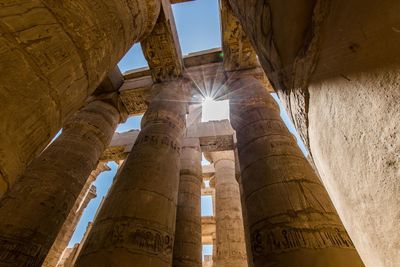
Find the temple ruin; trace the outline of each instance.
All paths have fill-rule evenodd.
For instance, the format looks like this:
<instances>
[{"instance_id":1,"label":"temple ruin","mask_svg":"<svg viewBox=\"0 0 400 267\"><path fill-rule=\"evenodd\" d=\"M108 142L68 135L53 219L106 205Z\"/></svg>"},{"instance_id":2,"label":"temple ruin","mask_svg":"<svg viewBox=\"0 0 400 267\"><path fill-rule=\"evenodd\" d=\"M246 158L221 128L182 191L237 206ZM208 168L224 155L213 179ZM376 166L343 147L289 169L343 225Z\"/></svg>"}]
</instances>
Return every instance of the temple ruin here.
<instances>
[{"instance_id":1,"label":"temple ruin","mask_svg":"<svg viewBox=\"0 0 400 267\"><path fill-rule=\"evenodd\" d=\"M268 267L400 267L400 108L400 2L394 0L380 1L365 0L329 1L219 0L222 47L183 55L171 6L199 0L59 0L0 0L0 267ZM118 163L117 173L92 222L88 223L84 238L72 248L68 244L86 207L96 195L95 181L101 173L110 170L109 162ZM135 43L140 43L149 67L122 73L116 64ZM218 101L229 101L229 119L201 121L204 102L208 98ZM271 93L277 93L309 153L306 157L280 116L281 111ZM141 129L117 133L116 128L130 117L142 115ZM212 198L213 216L201 216L201 200L205 195ZM202 256L203 245L212 245L212 255ZM211 163L202 166L202 155ZM62 129L60 137L52 139Z\"/></svg>"}]
</instances>

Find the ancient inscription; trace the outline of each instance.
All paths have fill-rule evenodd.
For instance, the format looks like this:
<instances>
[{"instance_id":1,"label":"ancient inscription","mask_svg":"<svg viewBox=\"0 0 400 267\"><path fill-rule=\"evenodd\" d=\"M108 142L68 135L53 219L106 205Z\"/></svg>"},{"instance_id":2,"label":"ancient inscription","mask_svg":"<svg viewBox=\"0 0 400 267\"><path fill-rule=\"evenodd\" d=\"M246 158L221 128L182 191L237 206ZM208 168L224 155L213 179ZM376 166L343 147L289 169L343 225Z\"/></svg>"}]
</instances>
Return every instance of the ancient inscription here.
<instances>
[{"instance_id":1,"label":"ancient inscription","mask_svg":"<svg viewBox=\"0 0 400 267\"><path fill-rule=\"evenodd\" d=\"M179 154L180 154L180 144L174 140L173 140L167 136L149 135L143 134L145 135L139 135L135 143L135 145L144 144L148 144L156 146L168 146L173 150Z\"/></svg>"},{"instance_id":2,"label":"ancient inscription","mask_svg":"<svg viewBox=\"0 0 400 267\"><path fill-rule=\"evenodd\" d=\"M111 240L112 244L116 247L123 247L127 248L131 250L139 250L147 253L156 254L160 254L166 256L172 255L173 241L172 235L159 230L147 228L140 225L136 225L130 222L119 222L114 225L112 232L112 236Z\"/></svg>"},{"instance_id":3,"label":"ancient inscription","mask_svg":"<svg viewBox=\"0 0 400 267\"><path fill-rule=\"evenodd\" d=\"M257 230L252 232L252 250L254 255L257 255L273 253L279 253L285 251L299 249L299 248L318 249L331 247L346 248L354 248L354 245L345 230L337 228L327 228L313 229L309 228L305 229L297 228L284 228L278 227L271 230L265 229Z\"/></svg>"},{"instance_id":4,"label":"ancient inscription","mask_svg":"<svg viewBox=\"0 0 400 267\"><path fill-rule=\"evenodd\" d=\"M40 245L30 244L26 242L9 239L5 237L0 237L0 263L10 263L23 262L27 266L40 266L41 263L44 257L43 252L42 254Z\"/></svg>"}]
</instances>

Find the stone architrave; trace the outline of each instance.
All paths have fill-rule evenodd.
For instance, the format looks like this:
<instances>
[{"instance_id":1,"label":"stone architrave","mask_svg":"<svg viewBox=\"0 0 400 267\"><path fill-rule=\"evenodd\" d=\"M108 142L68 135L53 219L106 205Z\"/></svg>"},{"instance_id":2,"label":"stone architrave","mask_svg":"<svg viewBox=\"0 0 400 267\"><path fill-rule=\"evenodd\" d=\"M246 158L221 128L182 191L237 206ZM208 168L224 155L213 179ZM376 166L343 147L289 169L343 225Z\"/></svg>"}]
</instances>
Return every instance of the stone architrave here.
<instances>
[{"instance_id":1,"label":"stone architrave","mask_svg":"<svg viewBox=\"0 0 400 267\"><path fill-rule=\"evenodd\" d=\"M1 107L0 114L0 194L4 193L24 171L27 165L43 150L53 137L73 114L83 105L87 97L91 95L106 75L118 62L133 44L144 38L152 29L157 19L160 8L160 0L138 0L134 1L116 0L104 0L88 1L84 0L64 1L37 0L27 1L2 1L0 15L0 55L1 61L0 84Z\"/></svg>"},{"instance_id":2,"label":"stone architrave","mask_svg":"<svg viewBox=\"0 0 400 267\"><path fill-rule=\"evenodd\" d=\"M74 115L66 124L61 135L37 158L30 164L24 174L15 184L12 189L7 192L0 201L0 266L28 266L32 267L41 266L81 191L84 186L91 171L95 168L102 153L110 141L120 119L120 113L113 103L103 100L93 100Z\"/></svg>"},{"instance_id":3,"label":"stone architrave","mask_svg":"<svg viewBox=\"0 0 400 267\"><path fill-rule=\"evenodd\" d=\"M134 262L135 266L158 267L171 266L174 241L177 199L179 182L181 138L185 128L186 98L181 81L154 85L153 92L149 107L142 120L142 127L135 144L113 185L107 199L97 217L91 232L76 263L76 267L86 267L90 266L105 267L131 266Z\"/></svg>"},{"instance_id":4,"label":"stone architrave","mask_svg":"<svg viewBox=\"0 0 400 267\"><path fill-rule=\"evenodd\" d=\"M215 169L215 209L216 231L216 254L214 258L214 263L219 267L248 267L246 252L246 248L243 221L240 196L239 186L235 178L235 164L233 151L222 151L210 153Z\"/></svg>"},{"instance_id":5,"label":"stone architrave","mask_svg":"<svg viewBox=\"0 0 400 267\"><path fill-rule=\"evenodd\" d=\"M279 267L295 266L300 267L333 267L342 266L361 267L363 264L353 244L337 214L323 185L311 166L300 150L293 135L289 132L281 118L278 105L260 82L250 77L240 77L230 83L230 102L231 122L236 131L238 154L240 162L241 176L242 198L247 217L246 224L250 237L254 267L260 267L272 265Z\"/></svg>"},{"instance_id":6,"label":"stone architrave","mask_svg":"<svg viewBox=\"0 0 400 267\"><path fill-rule=\"evenodd\" d=\"M96 169L92 171L84 186L75 202L75 203L63 225L42 266L43 267L55 267L58 263L72 236L80 219L90 200L96 197L96 187L92 184L96 179L102 172L110 169L105 162L100 162L96 168Z\"/></svg>"},{"instance_id":7,"label":"stone architrave","mask_svg":"<svg viewBox=\"0 0 400 267\"><path fill-rule=\"evenodd\" d=\"M173 254L173 267L202 267L202 245L201 212L201 196L202 176L201 155L199 138L183 138L181 154L181 165L178 198L176 221L176 226L174 247Z\"/></svg>"}]
</instances>

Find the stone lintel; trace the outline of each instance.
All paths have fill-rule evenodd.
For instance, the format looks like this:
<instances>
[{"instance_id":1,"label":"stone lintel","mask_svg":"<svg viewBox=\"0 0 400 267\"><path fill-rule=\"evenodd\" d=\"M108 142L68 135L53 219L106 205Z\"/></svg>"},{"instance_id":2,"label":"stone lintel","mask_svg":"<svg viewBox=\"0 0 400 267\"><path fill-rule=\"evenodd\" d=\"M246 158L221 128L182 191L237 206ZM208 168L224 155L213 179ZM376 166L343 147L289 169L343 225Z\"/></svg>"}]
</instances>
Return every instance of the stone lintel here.
<instances>
[{"instance_id":1,"label":"stone lintel","mask_svg":"<svg viewBox=\"0 0 400 267\"><path fill-rule=\"evenodd\" d=\"M120 95L123 102L130 115L139 115L144 114L147 109L148 105L147 103L147 99L150 93L153 83L151 76L145 76L137 78L126 80L120 89Z\"/></svg>"},{"instance_id":2,"label":"stone lintel","mask_svg":"<svg viewBox=\"0 0 400 267\"><path fill-rule=\"evenodd\" d=\"M221 48L215 48L202 51L191 53L183 57L183 63L186 69L187 68L193 67L197 66L223 62L223 56ZM126 71L123 75L125 80L133 79L142 77L147 76L151 76L151 71L148 67L145 67Z\"/></svg>"},{"instance_id":3,"label":"stone lintel","mask_svg":"<svg viewBox=\"0 0 400 267\"><path fill-rule=\"evenodd\" d=\"M155 82L159 82L173 80L180 76L182 73L183 66L182 55L174 19L172 12L171 5L169 0L161 0L162 6L157 22L152 32L145 39L141 41L142 50L150 68L152 77Z\"/></svg>"},{"instance_id":4,"label":"stone lintel","mask_svg":"<svg viewBox=\"0 0 400 267\"><path fill-rule=\"evenodd\" d=\"M118 161L126 159L126 158L131 150L136 140L136 139L140 132L139 130L133 130L122 133L115 132L109 146L104 152L101 158L102 161Z\"/></svg>"},{"instance_id":5,"label":"stone lintel","mask_svg":"<svg viewBox=\"0 0 400 267\"><path fill-rule=\"evenodd\" d=\"M222 38L222 44L224 55L224 69L227 71L235 71L243 69L255 68L259 66L259 63L255 52L250 42L247 38L242 28L240 23L234 14L228 0L220 0L220 6Z\"/></svg>"},{"instance_id":6,"label":"stone lintel","mask_svg":"<svg viewBox=\"0 0 400 267\"><path fill-rule=\"evenodd\" d=\"M171 4L174 4L188 2L193 1L195 0L171 0Z\"/></svg>"},{"instance_id":7,"label":"stone lintel","mask_svg":"<svg viewBox=\"0 0 400 267\"><path fill-rule=\"evenodd\" d=\"M203 152L211 152L228 150L232 150L234 147L234 132L228 120L224 120L220 121L215 121L199 123L188 128L186 133L189 141L191 138L200 140L200 146ZM121 133L115 133L109 146L103 154L100 160L103 161L117 161L125 159L131 150L140 131L138 130L132 130ZM206 177L211 177L214 171L213 167L209 166L203 166L203 172Z\"/></svg>"},{"instance_id":8,"label":"stone lintel","mask_svg":"<svg viewBox=\"0 0 400 267\"><path fill-rule=\"evenodd\" d=\"M201 150L204 152L209 152L230 150L234 149L234 131L231 126L229 120L223 120L219 121L214 121L206 122L195 124L187 128L187 136L192 137L199 138L200 142Z\"/></svg>"}]
</instances>

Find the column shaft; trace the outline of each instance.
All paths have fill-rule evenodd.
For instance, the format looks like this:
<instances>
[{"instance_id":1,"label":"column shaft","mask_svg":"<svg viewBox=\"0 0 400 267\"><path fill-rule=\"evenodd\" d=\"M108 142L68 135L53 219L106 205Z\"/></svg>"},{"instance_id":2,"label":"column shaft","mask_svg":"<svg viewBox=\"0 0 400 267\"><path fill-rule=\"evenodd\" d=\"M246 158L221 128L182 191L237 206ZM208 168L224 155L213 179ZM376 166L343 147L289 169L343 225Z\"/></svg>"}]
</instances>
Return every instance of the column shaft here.
<instances>
[{"instance_id":1,"label":"column shaft","mask_svg":"<svg viewBox=\"0 0 400 267\"><path fill-rule=\"evenodd\" d=\"M158 84L153 87L154 93L149 106L142 120L142 129L119 175L115 180L107 199L96 219L92 230L77 261L76 266L82 267L93 266L103 267L115 266L137 266L156 267L171 266L174 237L180 166L180 141L185 125L186 104L184 102L184 94L180 83L172 82L168 84Z\"/></svg>"},{"instance_id":2,"label":"column shaft","mask_svg":"<svg viewBox=\"0 0 400 267\"><path fill-rule=\"evenodd\" d=\"M337 266L363 266L361 261L354 247L335 210L324 187L312 168L298 147L294 138L287 129L280 117L278 105L260 82L253 78L243 78L234 82L230 98L231 122L237 133L237 144L241 171L242 195L246 210L252 250L253 262L255 267L273 265L277 267L290 266L306 267L311 266L320 267Z\"/></svg>"},{"instance_id":3,"label":"column shaft","mask_svg":"<svg viewBox=\"0 0 400 267\"><path fill-rule=\"evenodd\" d=\"M100 173L106 170L111 170L104 162L100 162L95 170L92 171L84 186L75 202L75 203L68 216L59 232L57 237L48 254L42 266L43 267L55 267L59 261L73 234L80 219L90 200L96 197L96 189L94 185L92 185Z\"/></svg>"},{"instance_id":4,"label":"column shaft","mask_svg":"<svg viewBox=\"0 0 400 267\"><path fill-rule=\"evenodd\" d=\"M201 210L201 192L202 178L201 155L199 139L195 138L184 138L182 146L180 179L178 195L178 200L176 220L176 226L174 247L173 254L173 267L202 267L202 261Z\"/></svg>"},{"instance_id":5,"label":"column shaft","mask_svg":"<svg viewBox=\"0 0 400 267\"><path fill-rule=\"evenodd\" d=\"M221 152L215 152L211 155L214 163L216 184L215 185L215 203L216 211L215 215L216 223L216 251L215 264L219 267L248 267L247 261L245 239L241 205L240 198L239 186L235 178L235 164L233 151L225 151Z\"/></svg>"},{"instance_id":6,"label":"column shaft","mask_svg":"<svg viewBox=\"0 0 400 267\"><path fill-rule=\"evenodd\" d=\"M149 0L126 1L122 0L104 0L88 1L84 0L64 1L35 0L29 1L1 1L0 24L0 55L1 59L0 88L1 107L0 114L0 195L6 191L24 171L25 167L41 152L70 116L76 112L84 103L85 99L90 96L109 71L113 68L132 45L150 32L156 21L159 11L159 1Z\"/></svg>"},{"instance_id":7,"label":"column shaft","mask_svg":"<svg viewBox=\"0 0 400 267\"><path fill-rule=\"evenodd\" d=\"M63 133L37 158L29 165L24 175L18 180L10 191L4 195L0 202L0 266L41 266L65 220L84 186L88 176L95 167L103 151L110 141L119 120L119 112L114 106L102 101L95 101L88 104L71 118L63 129Z\"/></svg>"},{"instance_id":8,"label":"column shaft","mask_svg":"<svg viewBox=\"0 0 400 267\"><path fill-rule=\"evenodd\" d=\"M365 264L369 266L384 267L400 262L399 244L400 236L400 224L396 223L400 217L399 201L400 197L399 168L400 140L399 128L400 114L400 92L399 88L400 76L400 35L393 32L400 23L399 0L371 1L292 1L229 0L258 56L259 60L286 109L305 145L309 149L311 157L342 220Z\"/></svg>"}]
</instances>

